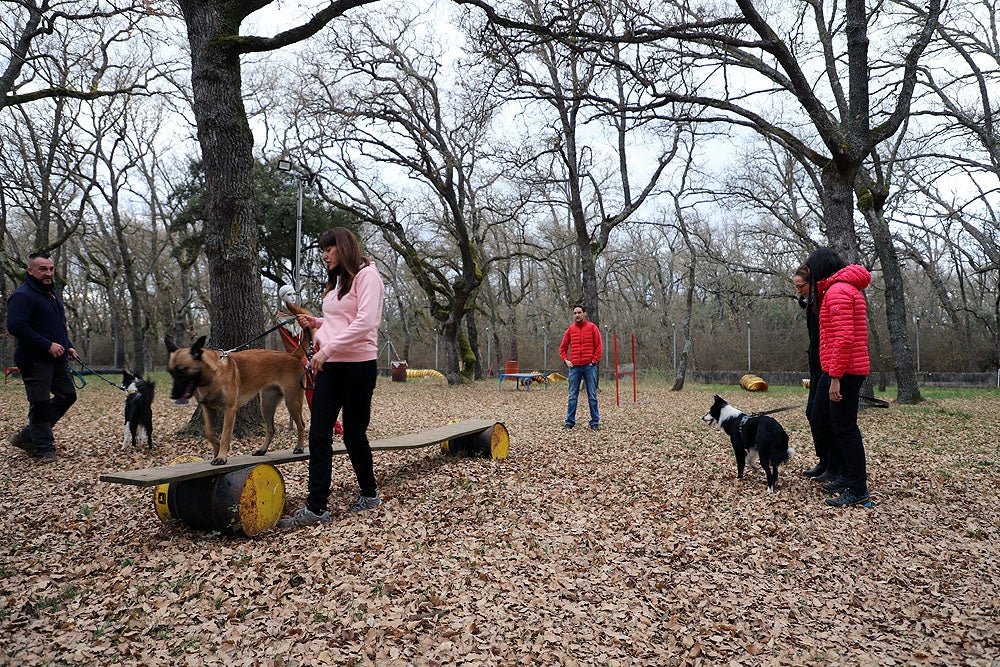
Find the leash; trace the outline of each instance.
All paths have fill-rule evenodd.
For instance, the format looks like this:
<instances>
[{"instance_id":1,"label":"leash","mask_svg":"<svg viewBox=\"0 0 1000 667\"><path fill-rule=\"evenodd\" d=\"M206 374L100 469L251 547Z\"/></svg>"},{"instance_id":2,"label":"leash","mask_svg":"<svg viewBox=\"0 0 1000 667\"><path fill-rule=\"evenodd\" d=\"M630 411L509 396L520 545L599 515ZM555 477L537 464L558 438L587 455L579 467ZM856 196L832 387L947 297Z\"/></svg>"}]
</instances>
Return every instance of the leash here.
<instances>
[{"instance_id":1,"label":"leash","mask_svg":"<svg viewBox=\"0 0 1000 667\"><path fill-rule=\"evenodd\" d=\"M798 405L793 405L766 411L752 413L751 417L752 416L756 416L756 417L773 414L794 409L803 407L806 404L796 404Z\"/></svg>"},{"instance_id":2,"label":"leash","mask_svg":"<svg viewBox=\"0 0 1000 667\"><path fill-rule=\"evenodd\" d=\"M292 317L280 322L276 325L247 341L241 345L231 349L220 352L220 357L224 357L231 353L247 348L250 344L258 340L284 326L292 323L296 321L296 317Z\"/></svg>"},{"instance_id":3,"label":"leash","mask_svg":"<svg viewBox=\"0 0 1000 667\"><path fill-rule=\"evenodd\" d=\"M84 370L106 382L110 385L122 391L126 391L126 387L109 380L85 364L78 356L76 360ZM86 386L86 379L81 371L78 371L70 366L70 370L74 376L74 383L80 390ZM77 378L79 378L79 384L77 384Z\"/></svg>"}]
</instances>

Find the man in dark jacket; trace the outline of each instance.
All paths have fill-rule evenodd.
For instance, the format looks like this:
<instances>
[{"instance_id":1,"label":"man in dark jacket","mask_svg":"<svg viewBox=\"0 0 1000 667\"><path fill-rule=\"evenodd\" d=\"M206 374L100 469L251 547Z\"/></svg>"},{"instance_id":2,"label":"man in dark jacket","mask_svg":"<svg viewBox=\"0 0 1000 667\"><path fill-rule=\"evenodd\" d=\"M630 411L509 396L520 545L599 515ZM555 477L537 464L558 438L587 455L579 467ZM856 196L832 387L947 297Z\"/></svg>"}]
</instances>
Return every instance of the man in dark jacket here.
<instances>
[{"instance_id":1,"label":"man in dark jacket","mask_svg":"<svg viewBox=\"0 0 1000 667\"><path fill-rule=\"evenodd\" d=\"M61 297L54 287L54 263L47 253L34 253L29 256L25 281L8 298L7 329L17 340L14 358L23 379L29 404L28 425L10 438L11 444L25 450L44 462L56 461L54 439L52 428L76 400L76 393L67 362L76 358L76 352L69 339L64 305Z\"/></svg>"}]
</instances>

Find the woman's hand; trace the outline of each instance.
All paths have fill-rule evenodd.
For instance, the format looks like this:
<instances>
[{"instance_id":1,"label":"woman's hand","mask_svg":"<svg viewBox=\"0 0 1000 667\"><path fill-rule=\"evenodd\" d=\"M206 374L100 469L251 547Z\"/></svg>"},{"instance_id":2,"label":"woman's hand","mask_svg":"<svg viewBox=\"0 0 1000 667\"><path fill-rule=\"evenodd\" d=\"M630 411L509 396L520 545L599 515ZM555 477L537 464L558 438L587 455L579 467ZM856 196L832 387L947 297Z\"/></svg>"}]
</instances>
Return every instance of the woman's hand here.
<instances>
[{"instance_id":1,"label":"woman's hand","mask_svg":"<svg viewBox=\"0 0 1000 667\"><path fill-rule=\"evenodd\" d=\"M313 372L319 372L326 360L326 354L320 349L315 352L310 361L310 367Z\"/></svg>"},{"instance_id":2,"label":"woman's hand","mask_svg":"<svg viewBox=\"0 0 1000 667\"><path fill-rule=\"evenodd\" d=\"M830 386L829 395L831 401L837 402L841 401L842 397L840 386L840 378L831 378L830 382Z\"/></svg>"},{"instance_id":3,"label":"woman's hand","mask_svg":"<svg viewBox=\"0 0 1000 667\"><path fill-rule=\"evenodd\" d=\"M311 315L305 314L298 314L294 317L296 317L297 322L302 329L310 328L314 328L314 319Z\"/></svg>"}]
</instances>

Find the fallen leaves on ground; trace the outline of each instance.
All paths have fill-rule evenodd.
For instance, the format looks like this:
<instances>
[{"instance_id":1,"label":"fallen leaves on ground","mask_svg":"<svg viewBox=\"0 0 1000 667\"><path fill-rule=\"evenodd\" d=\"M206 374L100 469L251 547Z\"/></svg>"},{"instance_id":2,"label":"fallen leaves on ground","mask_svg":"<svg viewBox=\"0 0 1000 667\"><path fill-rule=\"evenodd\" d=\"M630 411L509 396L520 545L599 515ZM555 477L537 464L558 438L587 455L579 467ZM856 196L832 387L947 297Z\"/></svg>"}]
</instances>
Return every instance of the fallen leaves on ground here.
<instances>
[{"instance_id":1,"label":"fallen leaves on ground","mask_svg":"<svg viewBox=\"0 0 1000 667\"><path fill-rule=\"evenodd\" d=\"M377 388L370 436L388 437L468 418L496 419L510 429L510 456L503 461L447 457L437 447L375 454L375 468L385 505L377 511L347 516L358 490L347 457L335 457L330 525L265 531L254 538L232 538L158 521L150 489L101 483L102 472L163 465L182 454L208 455L207 443L174 435L191 413L159 397L154 408L156 448L122 451L122 395L111 388L87 387L57 430L59 462L41 465L3 441L0 450L5 476L0 508L0 664L159 664L194 665L814 665L996 665L1000 659L1000 461L996 432L997 395L867 411L861 417L875 508L838 510L824 506L825 494L798 473L813 463L807 424L799 409L779 414L800 454L781 470L778 492L769 496L759 468L739 482L727 437L701 422L712 392L694 385L677 394L657 383L640 383L639 402L615 406L613 387L601 389L602 431L564 430L565 387L498 391L495 381L455 389L431 381L394 383L384 380ZM804 390L785 389L750 396L735 386L726 397L747 412L803 401ZM0 423L4 439L22 424L27 407L21 386L0 387ZM307 463L282 465L289 511L306 498ZM273 448L291 448L294 436L284 428ZM235 453L250 453L256 441L235 442Z\"/></svg>"}]
</instances>

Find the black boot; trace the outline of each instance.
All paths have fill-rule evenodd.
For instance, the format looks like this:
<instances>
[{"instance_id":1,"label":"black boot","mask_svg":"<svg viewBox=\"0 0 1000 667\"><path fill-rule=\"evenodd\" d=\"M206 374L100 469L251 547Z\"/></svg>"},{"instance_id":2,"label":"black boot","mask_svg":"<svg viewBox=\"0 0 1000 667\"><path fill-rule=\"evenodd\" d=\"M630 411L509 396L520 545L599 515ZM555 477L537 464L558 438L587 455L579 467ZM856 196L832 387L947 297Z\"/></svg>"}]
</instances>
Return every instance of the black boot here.
<instances>
[{"instance_id":1,"label":"black boot","mask_svg":"<svg viewBox=\"0 0 1000 667\"><path fill-rule=\"evenodd\" d=\"M837 471L828 467L823 473L817 476L812 477L812 481L819 483L824 483L829 482L835 479L838 475Z\"/></svg>"},{"instance_id":2,"label":"black boot","mask_svg":"<svg viewBox=\"0 0 1000 667\"><path fill-rule=\"evenodd\" d=\"M827 469L825 464L821 462L812 468L802 471L802 475L807 477L814 478L819 476L825 473Z\"/></svg>"}]
</instances>

